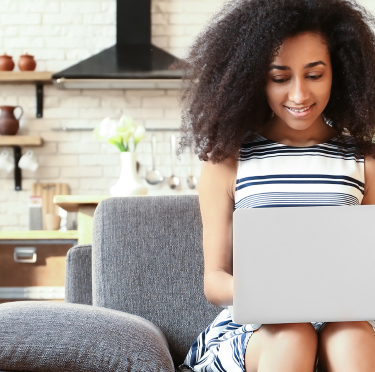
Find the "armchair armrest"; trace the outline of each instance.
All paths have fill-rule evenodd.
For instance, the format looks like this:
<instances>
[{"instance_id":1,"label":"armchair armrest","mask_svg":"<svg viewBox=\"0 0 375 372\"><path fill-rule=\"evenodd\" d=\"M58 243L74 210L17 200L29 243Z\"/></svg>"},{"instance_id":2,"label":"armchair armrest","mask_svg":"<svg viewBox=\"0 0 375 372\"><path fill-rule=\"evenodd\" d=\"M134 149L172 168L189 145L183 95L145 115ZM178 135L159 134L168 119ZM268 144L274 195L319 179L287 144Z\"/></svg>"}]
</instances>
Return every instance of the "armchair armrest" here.
<instances>
[{"instance_id":1,"label":"armchair armrest","mask_svg":"<svg viewBox=\"0 0 375 372\"><path fill-rule=\"evenodd\" d=\"M70 303L92 305L92 246L88 244L86 245L78 245L71 248L68 252L66 258L65 288L65 302Z\"/></svg>"},{"instance_id":2,"label":"armchair armrest","mask_svg":"<svg viewBox=\"0 0 375 372\"><path fill-rule=\"evenodd\" d=\"M119 311L79 304L30 301L0 304L0 370L67 372L89 372L148 371L173 372L174 368L166 339L158 327L144 318Z\"/></svg>"}]
</instances>

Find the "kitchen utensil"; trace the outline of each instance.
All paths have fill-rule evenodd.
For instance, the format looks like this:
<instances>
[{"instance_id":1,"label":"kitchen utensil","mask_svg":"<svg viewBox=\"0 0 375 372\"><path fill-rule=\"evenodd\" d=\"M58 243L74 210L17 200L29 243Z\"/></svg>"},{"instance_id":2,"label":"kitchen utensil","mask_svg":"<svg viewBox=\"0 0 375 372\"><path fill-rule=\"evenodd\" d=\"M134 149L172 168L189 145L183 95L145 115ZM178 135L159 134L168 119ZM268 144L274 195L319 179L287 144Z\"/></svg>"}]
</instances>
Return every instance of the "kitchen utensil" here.
<instances>
[{"instance_id":1,"label":"kitchen utensil","mask_svg":"<svg viewBox=\"0 0 375 372\"><path fill-rule=\"evenodd\" d=\"M36 67L36 61L35 61L33 56L28 54L29 53L24 53L26 54L21 55L18 62L18 66L21 72L22 71L34 71Z\"/></svg>"},{"instance_id":2,"label":"kitchen utensil","mask_svg":"<svg viewBox=\"0 0 375 372\"><path fill-rule=\"evenodd\" d=\"M180 179L176 176L174 174L174 168L175 150L176 140L175 135L172 134L171 137L171 169L172 173L168 180L168 184L171 189L175 189L179 186L180 182Z\"/></svg>"},{"instance_id":3,"label":"kitchen utensil","mask_svg":"<svg viewBox=\"0 0 375 372\"><path fill-rule=\"evenodd\" d=\"M21 106L0 106L1 111L0 120L0 134L3 135L14 135L18 132L19 126L19 121L23 114L23 110ZM14 112L14 111L17 107L21 109L21 113L18 118L15 117Z\"/></svg>"},{"instance_id":4,"label":"kitchen utensil","mask_svg":"<svg viewBox=\"0 0 375 372\"><path fill-rule=\"evenodd\" d=\"M46 214L45 219L46 225L46 229L49 230L59 230L61 221L61 217L60 216L55 214L49 213L50 214Z\"/></svg>"},{"instance_id":5,"label":"kitchen utensil","mask_svg":"<svg viewBox=\"0 0 375 372\"><path fill-rule=\"evenodd\" d=\"M149 184L154 185L155 185L163 181L163 177L160 171L156 170L155 167L155 156L156 142L156 138L154 134L153 134L151 139L152 159L152 169L146 173L146 180Z\"/></svg>"},{"instance_id":6,"label":"kitchen utensil","mask_svg":"<svg viewBox=\"0 0 375 372\"><path fill-rule=\"evenodd\" d=\"M193 174L193 165L192 167L193 161L193 152L191 146L190 148L190 175L188 175L187 180L188 187L191 189L195 189L197 185L198 182L196 177Z\"/></svg>"},{"instance_id":7,"label":"kitchen utensil","mask_svg":"<svg viewBox=\"0 0 375 372\"><path fill-rule=\"evenodd\" d=\"M4 55L0 56L0 71L11 71L14 69L15 65L11 56L9 56L5 53Z\"/></svg>"},{"instance_id":8,"label":"kitchen utensil","mask_svg":"<svg viewBox=\"0 0 375 372\"><path fill-rule=\"evenodd\" d=\"M29 199L28 203L29 211L29 230L42 230L43 228L42 206L43 205L42 198L41 196L30 196Z\"/></svg>"},{"instance_id":9,"label":"kitchen utensil","mask_svg":"<svg viewBox=\"0 0 375 372\"><path fill-rule=\"evenodd\" d=\"M43 229L47 229L46 222L46 214L59 214L59 207L53 203L53 199L55 195L70 195L70 190L69 185L65 183L36 183L32 185L32 195L37 196L42 196L42 203L43 225Z\"/></svg>"}]
</instances>

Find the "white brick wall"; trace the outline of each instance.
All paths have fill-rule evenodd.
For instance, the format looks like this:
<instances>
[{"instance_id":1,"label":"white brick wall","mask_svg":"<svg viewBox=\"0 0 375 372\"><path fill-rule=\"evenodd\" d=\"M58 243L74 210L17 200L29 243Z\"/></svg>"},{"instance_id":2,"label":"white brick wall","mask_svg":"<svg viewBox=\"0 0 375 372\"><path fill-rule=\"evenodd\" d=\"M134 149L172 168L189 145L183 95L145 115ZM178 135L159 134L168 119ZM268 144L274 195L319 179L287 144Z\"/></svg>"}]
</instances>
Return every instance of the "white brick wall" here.
<instances>
[{"instance_id":1,"label":"white brick wall","mask_svg":"<svg viewBox=\"0 0 375 372\"><path fill-rule=\"evenodd\" d=\"M95 140L90 132L56 132L51 129L61 127L92 128L107 116L118 118L123 114L132 115L134 119L150 128L178 128L180 124L180 110L177 99L178 92L174 90L80 90L59 91L52 86L45 86L44 115L42 119L35 119L35 85L1 84L0 105L21 105L25 111L19 134L40 135L44 140L44 146L33 149L40 166L36 172L23 171L23 190L19 192L14 191L13 175L0 170L0 230L26 230L28 225L27 203L32 184L36 182L68 182L73 194L108 194L109 187L116 182L120 171L118 151L115 147ZM26 51L36 57L38 70L59 71L103 49L115 44L116 34L115 22L116 16L116 0L0 0L0 54L12 55L16 64L19 56ZM152 0L152 42L179 57L183 56L188 46L214 11L223 4L224 0ZM157 147L156 166L165 177L162 188L168 190L167 179L171 173L171 163L169 135L176 132L157 132ZM143 178L151 165L150 148L150 132L137 149L138 159L141 164L140 174ZM184 154L175 166L175 172L182 180L182 189L187 189L186 178L190 170L190 155ZM195 158L193 162L193 172L198 178L201 163ZM360 0L362 4L373 10L372 0Z\"/></svg>"},{"instance_id":2,"label":"white brick wall","mask_svg":"<svg viewBox=\"0 0 375 372\"><path fill-rule=\"evenodd\" d=\"M180 124L180 108L177 100L178 92L174 90L83 90L61 91L47 85L44 90L44 113L42 119L35 119L35 88L32 84L24 85L2 84L0 92L0 105L21 105L25 112L21 122L20 134L39 135L45 140L43 147L33 148L39 167L36 172L23 171L22 192L14 191L13 173L0 172L0 230L26 230L28 225L27 201L33 182L68 182L73 194L108 194L109 187L116 182L120 171L118 150L114 146L96 141L90 132L58 132L51 129L60 127L93 128L107 115L117 119L123 114L131 115L136 121L150 128L178 128ZM0 0L0 54L6 53L12 56L18 70L17 63L19 55L26 51L36 57L38 71L58 71L115 44L116 34L116 0L78 0L74 1L60 0ZM176 0L164 1L152 0L152 42L178 56L182 56L186 48L213 11L224 0L186 1ZM167 180L171 172L171 163L169 135L176 132L157 132L157 148L156 165L165 177L164 183L156 188L168 189ZM147 138L137 147L138 159L141 164L140 174L143 178L151 165L151 134L147 131ZM190 169L190 157L185 153L180 162L176 161L175 172L181 179L182 191L187 189L186 178ZM194 158L193 167L194 174L199 177L200 162ZM13 148L6 148L12 154Z\"/></svg>"},{"instance_id":3,"label":"white brick wall","mask_svg":"<svg viewBox=\"0 0 375 372\"><path fill-rule=\"evenodd\" d=\"M45 70L56 71L67 67L105 48L115 44L116 34L116 0L77 0L73 1L59 0L52 1L46 0L1 0L0 31L0 48L14 57L15 63L24 51L34 55L38 61L37 70L41 71ZM186 1L178 0L153 0L151 8L152 18L152 42L156 45L166 49L177 56L182 56L191 41L215 9L222 4L223 0Z\"/></svg>"}]
</instances>

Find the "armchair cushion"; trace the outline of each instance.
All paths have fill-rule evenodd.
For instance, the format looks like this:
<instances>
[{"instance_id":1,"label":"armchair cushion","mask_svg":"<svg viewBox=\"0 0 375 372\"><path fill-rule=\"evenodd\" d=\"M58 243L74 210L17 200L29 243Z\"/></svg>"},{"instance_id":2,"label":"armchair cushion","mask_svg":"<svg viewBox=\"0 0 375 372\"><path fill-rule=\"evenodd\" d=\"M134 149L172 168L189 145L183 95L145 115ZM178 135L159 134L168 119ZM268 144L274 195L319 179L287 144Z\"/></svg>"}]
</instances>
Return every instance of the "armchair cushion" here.
<instances>
[{"instance_id":1,"label":"armchair cushion","mask_svg":"<svg viewBox=\"0 0 375 372\"><path fill-rule=\"evenodd\" d=\"M160 329L146 319L119 311L78 304L28 301L7 303L0 305L0 370L67 372L95 372L152 371L173 372L174 368L166 340Z\"/></svg>"},{"instance_id":2,"label":"armchair cushion","mask_svg":"<svg viewBox=\"0 0 375 372\"><path fill-rule=\"evenodd\" d=\"M110 198L102 201L96 209L94 214L92 267L93 279L92 284L94 305L137 315L147 319L160 328L168 341L171 354L176 366L182 363L191 345L197 337L218 314L222 309L209 303L205 297L203 287L204 271L202 241L202 226L198 195L173 195L171 196L142 196L122 198Z\"/></svg>"}]
</instances>

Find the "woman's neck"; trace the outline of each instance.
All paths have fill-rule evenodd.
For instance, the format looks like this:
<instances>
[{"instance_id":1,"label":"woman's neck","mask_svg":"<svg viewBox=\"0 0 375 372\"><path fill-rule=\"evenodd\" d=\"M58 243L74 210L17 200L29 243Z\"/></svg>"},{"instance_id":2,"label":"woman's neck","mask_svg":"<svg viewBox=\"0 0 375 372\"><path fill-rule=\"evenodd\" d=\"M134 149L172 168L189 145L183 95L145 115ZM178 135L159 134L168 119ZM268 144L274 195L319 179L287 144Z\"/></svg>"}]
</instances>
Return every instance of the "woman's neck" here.
<instances>
[{"instance_id":1,"label":"woman's neck","mask_svg":"<svg viewBox=\"0 0 375 372\"><path fill-rule=\"evenodd\" d=\"M324 122L324 120L318 121L305 130L297 130L290 127L285 123L277 120L274 117L257 132L262 136L273 141L290 146L302 147L311 146L328 141L339 134L336 130Z\"/></svg>"}]
</instances>

